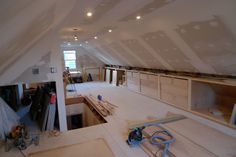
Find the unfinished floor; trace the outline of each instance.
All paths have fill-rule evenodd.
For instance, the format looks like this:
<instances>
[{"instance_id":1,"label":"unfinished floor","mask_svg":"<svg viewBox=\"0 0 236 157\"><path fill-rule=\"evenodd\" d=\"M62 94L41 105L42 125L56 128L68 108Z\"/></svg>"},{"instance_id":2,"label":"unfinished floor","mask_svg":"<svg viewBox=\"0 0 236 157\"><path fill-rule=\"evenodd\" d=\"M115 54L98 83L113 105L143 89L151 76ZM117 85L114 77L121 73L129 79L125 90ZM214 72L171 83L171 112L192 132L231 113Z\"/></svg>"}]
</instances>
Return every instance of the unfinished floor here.
<instances>
[{"instance_id":1,"label":"unfinished floor","mask_svg":"<svg viewBox=\"0 0 236 157\"><path fill-rule=\"evenodd\" d=\"M236 153L236 135L235 130L227 128L215 123L193 115L184 111L182 111L173 107L158 101L130 91L126 88L118 87L105 83L97 82L95 83L89 83L77 84L73 86L77 89L75 93L68 93L68 97L72 97L80 94L85 95L91 94L95 96L99 94L103 96L107 100L118 106L114 115L106 117L105 118L108 123L106 123L94 126L70 131L63 133L57 137L49 137L46 133L41 137L40 146L36 147L32 146L23 153L28 154L36 153L41 151L53 149L75 144L82 143L100 138L104 139L115 156L120 157L145 157L149 156L140 148L131 148L127 145L126 141L128 133L128 125L137 122L165 117L167 112L170 112L182 114L189 118L182 120L162 125L168 130L173 133L177 140L169 149L178 157L209 157L214 157L218 156L223 157L235 157ZM21 157L22 155L15 150L10 153L4 153L3 147L0 152L0 155L6 157L10 156ZM211 128L213 127L218 129L218 130Z\"/></svg>"}]
</instances>

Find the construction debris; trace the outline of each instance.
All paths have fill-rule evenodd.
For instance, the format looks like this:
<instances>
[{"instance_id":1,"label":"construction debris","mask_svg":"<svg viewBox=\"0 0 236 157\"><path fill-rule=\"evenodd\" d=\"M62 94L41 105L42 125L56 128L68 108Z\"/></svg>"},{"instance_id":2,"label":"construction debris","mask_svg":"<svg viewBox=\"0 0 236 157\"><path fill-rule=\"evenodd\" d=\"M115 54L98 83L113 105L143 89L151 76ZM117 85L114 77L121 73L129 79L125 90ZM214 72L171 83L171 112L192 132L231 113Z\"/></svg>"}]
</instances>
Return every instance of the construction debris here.
<instances>
[{"instance_id":1,"label":"construction debris","mask_svg":"<svg viewBox=\"0 0 236 157\"><path fill-rule=\"evenodd\" d=\"M14 112L4 100L0 97L0 141L3 140L5 140L7 134L8 135L12 130L12 128L16 127L19 123L19 119L18 115Z\"/></svg>"},{"instance_id":2,"label":"construction debris","mask_svg":"<svg viewBox=\"0 0 236 157\"><path fill-rule=\"evenodd\" d=\"M100 95L97 97L99 98L97 98L90 94L89 96L85 96L85 98L95 109L98 112L103 116L105 117L109 115L113 115L114 113L115 107L118 107L114 105L103 99L102 98Z\"/></svg>"}]
</instances>

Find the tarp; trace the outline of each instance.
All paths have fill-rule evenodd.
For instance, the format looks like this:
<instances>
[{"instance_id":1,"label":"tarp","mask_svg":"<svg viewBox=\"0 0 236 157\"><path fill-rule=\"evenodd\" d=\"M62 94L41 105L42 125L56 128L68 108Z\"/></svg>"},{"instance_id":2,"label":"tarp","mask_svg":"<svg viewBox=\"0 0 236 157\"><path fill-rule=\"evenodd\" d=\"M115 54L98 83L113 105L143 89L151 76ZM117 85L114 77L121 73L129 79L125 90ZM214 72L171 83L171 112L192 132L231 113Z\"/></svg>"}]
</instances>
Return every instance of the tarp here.
<instances>
[{"instance_id":1,"label":"tarp","mask_svg":"<svg viewBox=\"0 0 236 157\"><path fill-rule=\"evenodd\" d=\"M5 140L5 135L9 134L11 132L12 128L18 125L19 123L19 119L20 119L16 113L12 110L4 100L0 97L0 140Z\"/></svg>"}]
</instances>

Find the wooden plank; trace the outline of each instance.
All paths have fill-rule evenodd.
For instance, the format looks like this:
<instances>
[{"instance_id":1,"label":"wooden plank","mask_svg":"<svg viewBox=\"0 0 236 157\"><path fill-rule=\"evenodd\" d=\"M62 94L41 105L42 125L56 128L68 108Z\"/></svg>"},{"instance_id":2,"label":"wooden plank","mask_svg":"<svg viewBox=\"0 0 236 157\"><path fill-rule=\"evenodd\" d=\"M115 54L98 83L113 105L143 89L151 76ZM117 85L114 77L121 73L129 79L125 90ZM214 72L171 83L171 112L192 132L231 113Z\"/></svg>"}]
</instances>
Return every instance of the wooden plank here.
<instances>
[{"instance_id":1,"label":"wooden plank","mask_svg":"<svg viewBox=\"0 0 236 157\"><path fill-rule=\"evenodd\" d=\"M234 106L231 116L230 120L230 124L235 125L236 125L236 104L234 104Z\"/></svg>"},{"instance_id":2,"label":"wooden plank","mask_svg":"<svg viewBox=\"0 0 236 157\"><path fill-rule=\"evenodd\" d=\"M82 96L77 96L79 97L67 98L66 97L65 104L67 105L76 104L85 102L84 101L84 97Z\"/></svg>"},{"instance_id":3,"label":"wooden plank","mask_svg":"<svg viewBox=\"0 0 236 157\"><path fill-rule=\"evenodd\" d=\"M117 84L117 72L118 71L114 70L112 76L112 84L116 86Z\"/></svg>"},{"instance_id":4,"label":"wooden plank","mask_svg":"<svg viewBox=\"0 0 236 157\"><path fill-rule=\"evenodd\" d=\"M110 70L108 69L106 69L106 82L109 83L110 83Z\"/></svg>"},{"instance_id":5,"label":"wooden plank","mask_svg":"<svg viewBox=\"0 0 236 157\"><path fill-rule=\"evenodd\" d=\"M91 97L88 97L86 96L84 97L89 104L93 106L96 111L102 116L106 117L108 114L108 113L105 108L104 108Z\"/></svg>"},{"instance_id":6,"label":"wooden plank","mask_svg":"<svg viewBox=\"0 0 236 157\"><path fill-rule=\"evenodd\" d=\"M89 97L96 102L101 106L107 111L108 115L113 115L115 108L116 106L116 108L119 106L117 106L113 104L112 104L104 99L100 100L99 102L99 99L98 101L96 97L91 94L90 93Z\"/></svg>"},{"instance_id":7,"label":"wooden plank","mask_svg":"<svg viewBox=\"0 0 236 157\"><path fill-rule=\"evenodd\" d=\"M192 96L192 82L189 78L188 83L188 94L187 98L188 96L187 100L188 98L187 109L190 110L191 110L191 106Z\"/></svg>"},{"instance_id":8,"label":"wooden plank","mask_svg":"<svg viewBox=\"0 0 236 157\"><path fill-rule=\"evenodd\" d=\"M49 107L49 113L47 123L47 130L54 130L55 117L56 113L56 105L54 104L50 104Z\"/></svg>"},{"instance_id":9,"label":"wooden plank","mask_svg":"<svg viewBox=\"0 0 236 157\"><path fill-rule=\"evenodd\" d=\"M141 123L129 125L128 129L129 128L130 129L139 128L137 127L147 126L161 124L167 123L180 120L185 119L186 117L182 115L170 115L170 116L163 118L155 120L150 121L146 121Z\"/></svg>"}]
</instances>

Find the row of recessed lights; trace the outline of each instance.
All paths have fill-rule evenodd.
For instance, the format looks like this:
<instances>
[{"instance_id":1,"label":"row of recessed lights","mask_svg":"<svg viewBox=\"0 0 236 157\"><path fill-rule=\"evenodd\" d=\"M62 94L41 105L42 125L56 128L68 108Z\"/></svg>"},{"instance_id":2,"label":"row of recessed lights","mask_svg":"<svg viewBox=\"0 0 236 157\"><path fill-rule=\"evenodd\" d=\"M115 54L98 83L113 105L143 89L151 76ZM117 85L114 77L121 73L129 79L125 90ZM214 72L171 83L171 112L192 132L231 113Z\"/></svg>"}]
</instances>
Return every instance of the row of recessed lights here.
<instances>
[{"instance_id":1,"label":"row of recessed lights","mask_svg":"<svg viewBox=\"0 0 236 157\"><path fill-rule=\"evenodd\" d=\"M93 15L93 13L91 12L87 12L87 17L92 17ZM142 18L139 14L137 17L136 15L136 19L139 20ZM74 40L77 41L78 41L78 38L75 34L74 36ZM109 29L108 32L111 33L112 31L112 29ZM94 36L94 39L98 39L98 37L96 36ZM67 45L71 45L69 41ZM88 42L89 41L85 41L86 45ZM82 46L82 44L79 45Z\"/></svg>"},{"instance_id":2,"label":"row of recessed lights","mask_svg":"<svg viewBox=\"0 0 236 157\"><path fill-rule=\"evenodd\" d=\"M87 17L92 17L93 15L93 13L91 12L87 12ZM139 19L143 18L139 15L137 15L136 18L137 20L141 20Z\"/></svg>"},{"instance_id":3,"label":"row of recessed lights","mask_svg":"<svg viewBox=\"0 0 236 157\"><path fill-rule=\"evenodd\" d=\"M75 41L78 41L78 37L79 36L75 35L73 37ZM108 32L111 33L112 31L112 29L109 29ZM98 39L98 36L94 36L94 39ZM69 46L72 44L69 42L66 44ZM86 44L88 44L88 41L85 41ZM79 45L82 46L82 44Z\"/></svg>"}]
</instances>

